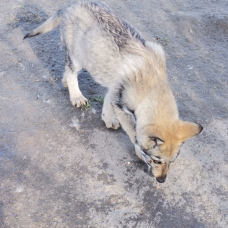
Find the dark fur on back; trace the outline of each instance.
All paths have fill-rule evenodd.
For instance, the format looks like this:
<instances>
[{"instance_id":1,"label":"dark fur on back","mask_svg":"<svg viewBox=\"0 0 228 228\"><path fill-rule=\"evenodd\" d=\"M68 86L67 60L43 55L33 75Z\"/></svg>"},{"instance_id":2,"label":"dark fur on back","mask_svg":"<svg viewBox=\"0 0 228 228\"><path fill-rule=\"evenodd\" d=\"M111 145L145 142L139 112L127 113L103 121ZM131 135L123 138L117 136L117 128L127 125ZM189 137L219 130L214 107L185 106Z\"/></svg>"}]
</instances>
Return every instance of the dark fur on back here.
<instances>
[{"instance_id":1,"label":"dark fur on back","mask_svg":"<svg viewBox=\"0 0 228 228\"><path fill-rule=\"evenodd\" d=\"M84 6L87 11L91 12L92 16L94 16L97 21L104 31L108 32L114 39L115 43L116 43L120 50L126 48L131 40L135 40L140 42L141 44L145 45L145 41L135 29L126 22L118 18L105 4L101 3L96 3L93 2L89 3L85 3L81 5Z\"/></svg>"}]
</instances>

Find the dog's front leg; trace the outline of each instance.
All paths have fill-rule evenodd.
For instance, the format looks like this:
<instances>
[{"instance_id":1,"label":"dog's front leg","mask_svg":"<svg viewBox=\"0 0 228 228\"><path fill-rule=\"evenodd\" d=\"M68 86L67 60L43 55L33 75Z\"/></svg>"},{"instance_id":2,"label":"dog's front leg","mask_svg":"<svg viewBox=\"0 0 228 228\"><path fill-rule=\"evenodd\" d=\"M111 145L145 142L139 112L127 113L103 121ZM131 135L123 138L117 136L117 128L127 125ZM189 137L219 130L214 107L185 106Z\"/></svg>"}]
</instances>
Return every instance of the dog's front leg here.
<instances>
[{"instance_id":1,"label":"dog's front leg","mask_svg":"<svg viewBox=\"0 0 228 228\"><path fill-rule=\"evenodd\" d=\"M132 143L135 144L136 140L136 132L135 130L136 126L136 122L134 114L125 107L123 107L119 105L114 102L112 104L115 114L117 118L117 119L122 127L128 135Z\"/></svg>"},{"instance_id":2,"label":"dog's front leg","mask_svg":"<svg viewBox=\"0 0 228 228\"><path fill-rule=\"evenodd\" d=\"M112 92L109 90L105 97L102 112L102 119L105 123L107 128L109 128L118 129L120 126L119 122L116 117L114 111L113 107L111 103Z\"/></svg>"},{"instance_id":3,"label":"dog's front leg","mask_svg":"<svg viewBox=\"0 0 228 228\"><path fill-rule=\"evenodd\" d=\"M134 114L127 109L123 107L119 107L118 105L113 105L115 113L122 127L129 136L129 137L131 141L134 145L136 155L137 155L140 160L145 161L142 156L141 150L140 147L137 142L136 137L136 120Z\"/></svg>"}]
</instances>

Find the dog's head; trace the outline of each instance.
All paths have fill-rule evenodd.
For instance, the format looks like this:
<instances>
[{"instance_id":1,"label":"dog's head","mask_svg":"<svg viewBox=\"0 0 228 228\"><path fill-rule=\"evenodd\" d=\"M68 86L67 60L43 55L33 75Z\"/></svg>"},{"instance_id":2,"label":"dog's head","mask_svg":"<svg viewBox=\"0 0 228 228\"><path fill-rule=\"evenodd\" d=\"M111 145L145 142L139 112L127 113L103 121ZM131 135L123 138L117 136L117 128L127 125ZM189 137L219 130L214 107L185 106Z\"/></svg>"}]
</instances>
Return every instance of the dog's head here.
<instances>
[{"instance_id":1,"label":"dog's head","mask_svg":"<svg viewBox=\"0 0 228 228\"><path fill-rule=\"evenodd\" d=\"M170 163L175 160L179 153L180 146L188 139L198 134L202 131L203 127L200 125L195 123L183 121L178 120L174 123L161 126L153 125L147 126L143 128L138 130L137 135L136 153L140 159L144 160L148 167L152 168L152 173L155 177L158 182L162 183L165 181L167 173L169 169Z\"/></svg>"}]
</instances>

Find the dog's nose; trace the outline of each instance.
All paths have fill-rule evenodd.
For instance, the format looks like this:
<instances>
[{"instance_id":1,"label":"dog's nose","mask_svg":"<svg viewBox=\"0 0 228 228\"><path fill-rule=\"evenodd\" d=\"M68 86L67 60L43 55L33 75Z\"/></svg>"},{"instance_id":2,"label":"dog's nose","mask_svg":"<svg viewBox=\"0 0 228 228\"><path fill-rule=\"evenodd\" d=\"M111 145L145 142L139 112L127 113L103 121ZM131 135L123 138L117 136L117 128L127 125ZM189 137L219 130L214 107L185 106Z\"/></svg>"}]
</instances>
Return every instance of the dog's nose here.
<instances>
[{"instance_id":1,"label":"dog's nose","mask_svg":"<svg viewBox=\"0 0 228 228\"><path fill-rule=\"evenodd\" d=\"M164 183L166 179L166 176L161 176L163 177L157 177L156 180L160 183Z\"/></svg>"}]
</instances>

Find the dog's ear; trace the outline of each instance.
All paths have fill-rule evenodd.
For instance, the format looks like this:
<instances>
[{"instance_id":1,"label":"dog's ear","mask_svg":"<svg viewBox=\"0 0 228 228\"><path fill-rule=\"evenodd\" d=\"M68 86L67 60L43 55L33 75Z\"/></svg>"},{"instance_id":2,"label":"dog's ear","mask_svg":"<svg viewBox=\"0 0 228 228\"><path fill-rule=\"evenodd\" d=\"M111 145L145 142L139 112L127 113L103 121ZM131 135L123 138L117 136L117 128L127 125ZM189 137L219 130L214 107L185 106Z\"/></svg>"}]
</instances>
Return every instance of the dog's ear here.
<instances>
[{"instance_id":1,"label":"dog's ear","mask_svg":"<svg viewBox=\"0 0 228 228\"><path fill-rule=\"evenodd\" d=\"M179 125L177 129L177 136L179 140L183 141L183 142L192 137L200 133L203 129L203 127L199 124L191 122L185 121L180 121Z\"/></svg>"}]
</instances>

